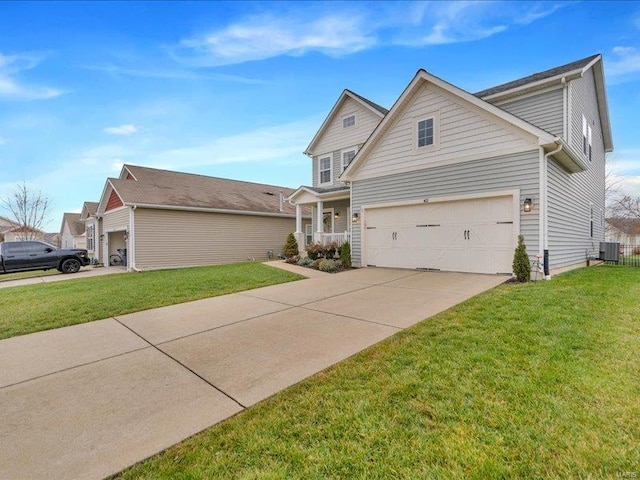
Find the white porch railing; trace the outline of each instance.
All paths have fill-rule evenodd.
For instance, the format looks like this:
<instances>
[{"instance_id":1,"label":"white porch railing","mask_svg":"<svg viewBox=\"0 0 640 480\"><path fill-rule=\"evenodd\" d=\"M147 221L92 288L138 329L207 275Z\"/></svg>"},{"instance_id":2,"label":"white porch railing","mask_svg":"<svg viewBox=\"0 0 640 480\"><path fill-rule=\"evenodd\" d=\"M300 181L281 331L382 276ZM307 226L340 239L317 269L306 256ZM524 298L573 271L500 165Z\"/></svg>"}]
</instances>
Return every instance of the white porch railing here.
<instances>
[{"instance_id":1,"label":"white porch railing","mask_svg":"<svg viewBox=\"0 0 640 480\"><path fill-rule=\"evenodd\" d=\"M342 245L345 241L351 241L349 232L346 231L341 233L319 233L321 234L316 233L315 240L323 244L327 244L332 242L336 242L338 246Z\"/></svg>"}]
</instances>

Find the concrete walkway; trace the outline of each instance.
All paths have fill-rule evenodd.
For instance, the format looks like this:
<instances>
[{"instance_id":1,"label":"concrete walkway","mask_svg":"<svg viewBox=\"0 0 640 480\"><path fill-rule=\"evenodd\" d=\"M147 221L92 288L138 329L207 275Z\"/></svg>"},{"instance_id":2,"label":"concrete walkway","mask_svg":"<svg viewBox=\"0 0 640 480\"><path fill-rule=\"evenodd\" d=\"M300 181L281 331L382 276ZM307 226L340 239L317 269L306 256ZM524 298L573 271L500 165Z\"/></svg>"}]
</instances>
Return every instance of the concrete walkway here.
<instances>
[{"instance_id":1,"label":"concrete walkway","mask_svg":"<svg viewBox=\"0 0 640 480\"><path fill-rule=\"evenodd\" d=\"M14 338L0 340L0 479L37 478L98 479L115 473L182 440L430 316L503 282L506 277L367 268L192 302Z\"/></svg>"}]
</instances>

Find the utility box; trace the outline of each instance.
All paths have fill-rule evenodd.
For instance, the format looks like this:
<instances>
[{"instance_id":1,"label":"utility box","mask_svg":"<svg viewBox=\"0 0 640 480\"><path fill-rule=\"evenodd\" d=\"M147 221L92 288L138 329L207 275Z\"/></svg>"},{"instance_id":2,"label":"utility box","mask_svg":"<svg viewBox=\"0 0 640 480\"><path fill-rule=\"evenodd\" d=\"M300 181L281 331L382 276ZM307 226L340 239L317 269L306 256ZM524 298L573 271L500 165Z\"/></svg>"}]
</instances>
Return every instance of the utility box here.
<instances>
[{"instance_id":1,"label":"utility box","mask_svg":"<svg viewBox=\"0 0 640 480\"><path fill-rule=\"evenodd\" d=\"M599 251L600 259L606 262L616 262L616 263L620 261L620 244L613 242L600 242L600 246Z\"/></svg>"}]
</instances>

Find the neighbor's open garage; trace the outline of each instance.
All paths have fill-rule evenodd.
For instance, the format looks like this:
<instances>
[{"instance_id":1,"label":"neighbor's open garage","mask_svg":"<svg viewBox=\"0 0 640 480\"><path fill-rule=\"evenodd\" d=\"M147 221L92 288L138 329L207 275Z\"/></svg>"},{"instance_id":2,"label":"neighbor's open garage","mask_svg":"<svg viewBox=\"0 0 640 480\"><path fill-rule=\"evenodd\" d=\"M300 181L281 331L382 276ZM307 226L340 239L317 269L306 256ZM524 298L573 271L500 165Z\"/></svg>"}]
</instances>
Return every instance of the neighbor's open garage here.
<instances>
[{"instance_id":1,"label":"neighbor's open garage","mask_svg":"<svg viewBox=\"0 0 640 480\"><path fill-rule=\"evenodd\" d=\"M438 270L492 274L512 272L512 261L519 225L515 218L513 194L453 201L432 201L428 203L372 208L365 208L364 221L364 238L365 264L371 266Z\"/></svg>"}]
</instances>

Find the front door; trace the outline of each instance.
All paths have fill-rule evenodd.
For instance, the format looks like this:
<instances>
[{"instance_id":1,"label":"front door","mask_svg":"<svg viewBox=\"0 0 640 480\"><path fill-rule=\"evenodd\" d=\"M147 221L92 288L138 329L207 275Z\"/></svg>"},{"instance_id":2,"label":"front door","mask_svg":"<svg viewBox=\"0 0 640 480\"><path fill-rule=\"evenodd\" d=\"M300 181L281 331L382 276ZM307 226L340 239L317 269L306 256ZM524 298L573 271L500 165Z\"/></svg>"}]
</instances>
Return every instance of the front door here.
<instances>
[{"instance_id":1,"label":"front door","mask_svg":"<svg viewBox=\"0 0 640 480\"><path fill-rule=\"evenodd\" d=\"M328 209L323 211L323 233L333 233L334 231L334 214L333 209Z\"/></svg>"}]
</instances>

